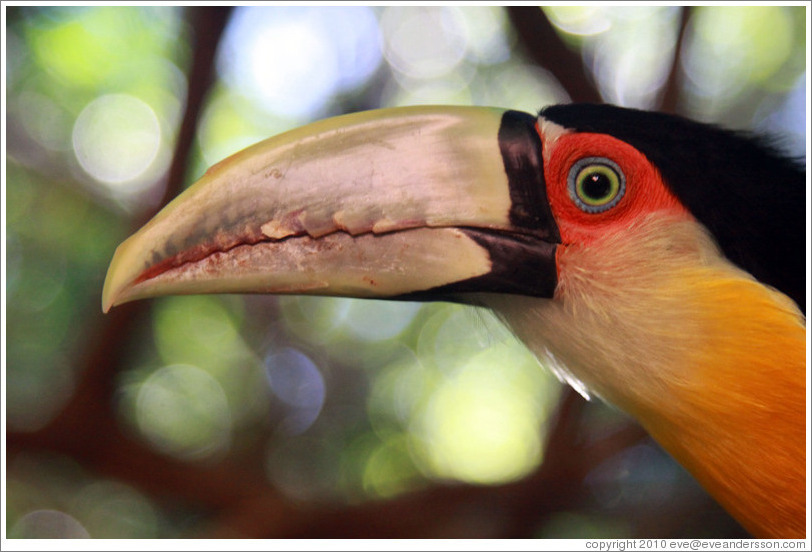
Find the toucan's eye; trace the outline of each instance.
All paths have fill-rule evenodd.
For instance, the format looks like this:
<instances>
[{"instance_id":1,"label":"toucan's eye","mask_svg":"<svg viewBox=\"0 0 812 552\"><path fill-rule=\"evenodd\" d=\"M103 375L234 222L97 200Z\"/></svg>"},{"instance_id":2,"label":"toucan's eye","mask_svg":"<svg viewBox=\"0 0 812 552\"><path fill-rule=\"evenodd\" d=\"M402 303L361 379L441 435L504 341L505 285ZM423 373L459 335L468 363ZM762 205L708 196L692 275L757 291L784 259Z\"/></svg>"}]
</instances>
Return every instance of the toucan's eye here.
<instances>
[{"instance_id":1,"label":"toucan's eye","mask_svg":"<svg viewBox=\"0 0 812 552\"><path fill-rule=\"evenodd\" d=\"M568 189L570 197L580 209L588 213L598 213L603 212L615 206L625 194L625 176L618 165L609 159L601 157L589 157L578 160L570 169L568 179Z\"/></svg>"}]
</instances>

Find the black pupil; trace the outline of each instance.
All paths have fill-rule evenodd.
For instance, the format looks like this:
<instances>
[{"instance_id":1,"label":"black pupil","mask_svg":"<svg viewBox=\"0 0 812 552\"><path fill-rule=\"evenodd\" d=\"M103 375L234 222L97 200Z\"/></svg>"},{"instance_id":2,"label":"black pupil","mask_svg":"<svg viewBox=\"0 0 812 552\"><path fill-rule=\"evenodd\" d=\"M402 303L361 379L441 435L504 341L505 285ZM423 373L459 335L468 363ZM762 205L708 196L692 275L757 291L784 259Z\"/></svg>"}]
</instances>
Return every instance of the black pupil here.
<instances>
[{"instance_id":1,"label":"black pupil","mask_svg":"<svg viewBox=\"0 0 812 552\"><path fill-rule=\"evenodd\" d=\"M584 194L591 199L601 199L606 197L611 191L611 180L606 174L599 172L594 172L587 175L583 181L582 188Z\"/></svg>"}]
</instances>

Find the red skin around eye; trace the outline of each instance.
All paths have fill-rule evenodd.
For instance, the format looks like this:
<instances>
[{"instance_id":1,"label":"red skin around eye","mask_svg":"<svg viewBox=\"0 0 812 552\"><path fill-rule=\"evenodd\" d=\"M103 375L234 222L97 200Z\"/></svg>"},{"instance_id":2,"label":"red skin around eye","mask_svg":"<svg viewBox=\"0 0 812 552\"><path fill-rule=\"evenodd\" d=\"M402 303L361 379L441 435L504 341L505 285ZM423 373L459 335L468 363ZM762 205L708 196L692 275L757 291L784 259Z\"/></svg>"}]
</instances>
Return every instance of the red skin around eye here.
<instances>
[{"instance_id":1,"label":"red skin around eye","mask_svg":"<svg viewBox=\"0 0 812 552\"><path fill-rule=\"evenodd\" d=\"M642 154L628 144L610 136L602 134L570 132L559 136L549 145L542 134L544 153L544 174L550 206L559 228L563 244L567 245L576 243L587 244L599 237L626 228L636 220L649 213L661 211L690 217L689 213L665 185L659 172ZM580 209L569 196L567 182L569 170L576 161L586 157L605 157L615 162L625 174L626 182L625 194L615 206L601 213L587 213Z\"/></svg>"}]
</instances>

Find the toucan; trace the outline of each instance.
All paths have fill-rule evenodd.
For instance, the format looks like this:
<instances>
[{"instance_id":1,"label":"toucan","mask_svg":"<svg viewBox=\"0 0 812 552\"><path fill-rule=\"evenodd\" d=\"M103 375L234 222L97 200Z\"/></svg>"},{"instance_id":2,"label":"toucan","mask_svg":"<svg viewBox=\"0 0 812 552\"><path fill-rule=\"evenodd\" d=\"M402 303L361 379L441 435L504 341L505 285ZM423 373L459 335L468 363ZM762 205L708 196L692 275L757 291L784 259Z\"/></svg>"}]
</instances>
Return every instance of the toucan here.
<instances>
[{"instance_id":1,"label":"toucan","mask_svg":"<svg viewBox=\"0 0 812 552\"><path fill-rule=\"evenodd\" d=\"M567 381L630 414L705 487L708 492L755 537L804 538L806 534L806 379L805 168L763 139L674 115L599 104L548 105L536 115L501 108L424 106L372 110L322 120L262 141L216 164L116 250L103 285L103 309L132 300L169 294L226 293L306 294L463 302L491 307L539 359Z\"/></svg>"}]
</instances>

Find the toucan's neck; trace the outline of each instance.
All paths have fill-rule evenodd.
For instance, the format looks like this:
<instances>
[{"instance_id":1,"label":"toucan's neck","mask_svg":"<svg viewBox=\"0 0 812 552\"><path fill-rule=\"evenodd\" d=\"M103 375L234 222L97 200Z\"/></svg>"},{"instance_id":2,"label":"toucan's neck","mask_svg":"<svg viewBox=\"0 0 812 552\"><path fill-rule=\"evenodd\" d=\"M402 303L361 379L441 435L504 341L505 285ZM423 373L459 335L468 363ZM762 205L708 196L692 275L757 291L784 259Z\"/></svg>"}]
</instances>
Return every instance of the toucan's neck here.
<instances>
[{"instance_id":1,"label":"toucan's neck","mask_svg":"<svg viewBox=\"0 0 812 552\"><path fill-rule=\"evenodd\" d=\"M618 236L607 236L588 247L564 246L559 256L560 281L554 301L494 297L489 302L538 356L551 358L570 380L630 413L706 487L746 528L758 536L803 537L805 524L805 321L792 301L750 278L723 258L700 225L690 220L656 220L652 218Z\"/></svg>"}]
</instances>

